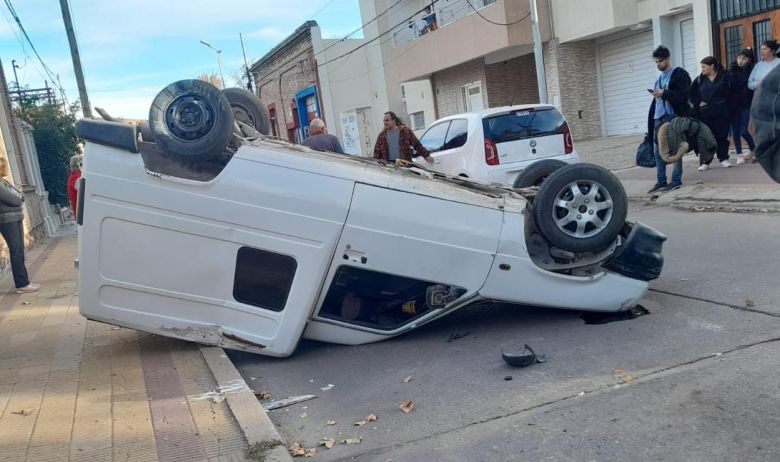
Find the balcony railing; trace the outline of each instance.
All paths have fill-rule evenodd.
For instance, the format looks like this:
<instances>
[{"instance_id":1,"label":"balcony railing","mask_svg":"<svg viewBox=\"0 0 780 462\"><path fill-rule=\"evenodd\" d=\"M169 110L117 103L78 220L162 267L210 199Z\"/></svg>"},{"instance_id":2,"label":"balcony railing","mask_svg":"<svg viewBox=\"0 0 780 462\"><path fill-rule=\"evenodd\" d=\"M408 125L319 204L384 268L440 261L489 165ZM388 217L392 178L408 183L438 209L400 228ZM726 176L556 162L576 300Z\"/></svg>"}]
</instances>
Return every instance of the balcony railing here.
<instances>
[{"instance_id":1,"label":"balcony railing","mask_svg":"<svg viewBox=\"0 0 780 462\"><path fill-rule=\"evenodd\" d=\"M455 22L461 18L466 16L474 12L474 7L478 10L493 4L499 0L453 0L447 2L431 14L409 22L407 26L401 26L393 33L393 41L394 47L398 47L415 40L429 33L433 33L439 28ZM425 27L421 21L425 21L427 25Z\"/></svg>"}]
</instances>

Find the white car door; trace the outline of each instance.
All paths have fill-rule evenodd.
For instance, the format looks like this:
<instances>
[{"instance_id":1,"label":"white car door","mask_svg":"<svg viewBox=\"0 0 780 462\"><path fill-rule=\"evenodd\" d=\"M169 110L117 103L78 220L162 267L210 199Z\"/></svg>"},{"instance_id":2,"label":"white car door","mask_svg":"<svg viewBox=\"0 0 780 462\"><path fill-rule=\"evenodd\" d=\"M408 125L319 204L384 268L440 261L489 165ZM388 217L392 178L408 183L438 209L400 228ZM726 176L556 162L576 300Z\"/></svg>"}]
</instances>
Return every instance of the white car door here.
<instances>
[{"instance_id":1,"label":"white car door","mask_svg":"<svg viewBox=\"0 0 780 462\"><path fill-rule=\"evenodd\" d=\"M420 155L413 160L428 169L447 174L448 172L444 170L444 157L446 153L442 151L450 123L450 120L436 123L427 129L420 139L421 144L425 147L434 159L434 164L427 163Z\"/></svg>"},{"instance_id":2,"label":"white car door","mask_svg":"<svg viewBox=\"0 0 780 462\"><path fill-rule=\"evenodd\" d=\"M502 225L503 213L502 209L467 204L424 195L424 184L403 184L404 178L398 177L397 183L386 188L363 184L356 184L349 215L324 286L317 312L303 336L309 338L337 343L354 344L381 340L408 330L431 320L446 312L443 305L431 304L426 296L429 289L441 293L451 289L458 300L467 299L482 287L493 263ZM420 193L404 192L413 188Z\"/></svg>"}]
</instances>

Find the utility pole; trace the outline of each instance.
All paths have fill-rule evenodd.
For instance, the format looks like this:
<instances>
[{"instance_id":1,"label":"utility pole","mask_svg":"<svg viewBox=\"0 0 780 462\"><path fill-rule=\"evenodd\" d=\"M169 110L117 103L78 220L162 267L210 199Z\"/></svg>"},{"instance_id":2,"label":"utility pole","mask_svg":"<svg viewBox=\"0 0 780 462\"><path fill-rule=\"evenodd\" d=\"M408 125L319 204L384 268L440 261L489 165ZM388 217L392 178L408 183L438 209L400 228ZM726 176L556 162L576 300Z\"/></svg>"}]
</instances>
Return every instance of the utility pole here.
<instances>
[{"instance_id":1,"label":"utility pole","mask_svg":"<svg viewBox=\"0 0 780 462\"><path fill-rule=\"evenodd\" d=\"M247 60L245 50L242 34L240 33L239 33L241 44L243 56L245 64L245 68L247 80L247 89L251 92L253 92L252 85L252 80L251 73L249 69Z\"/></svg>"},{"instance_id":2,"label":"utility pole","mask_svg":"<svg viewBox=\"0 0 780 462\"><path fill-rule=\"evenodd\" d=\"M201 43L216 52L217 56L218 64L220 74L220 78L222 85L223 90L225 87L224 75L223 74L222 67L221 54L222 50L216 48L206 41L200 40L200 44Z\"/></svg>"},{"instance_id":3,"label":"utility pole","mask_svg":"<svg viewBox=\"0 0 780 462\"><path fill-rule=\"evenodd\" d=\"M537 83L540 103L544 104L548 102L548 96L547 92L545 71L544 67L543 54L541 37L538 22L538 13L536 0L530 0L532 33L534 45L535 64L537 76Z\"/></svg>"},{"instance_id":4,"label":"utility pole","mask_svg":"<svg viewBox=\"0 0 780 462\"><path fill-rule=\"evenodd\" d=\"M67 0L60 0L61 9L64 23L71 51L72 58L83 114L84 118L92 118L92 112L88 97L77 43Z\"/></svg>"},{"instance_id":5,"label":"utility pole","mask_svg":"<svg viewBox=\"0 0 780 462\"><path fill-rule=\"evenodd\" d=\"M12 66L14 74L17 93L19 99L19 103L21 106L22 101L21 96L21 92L17 73L16 70L20 67L16 64L16 60L12 60Z\"/></svg>"}]
</instances>

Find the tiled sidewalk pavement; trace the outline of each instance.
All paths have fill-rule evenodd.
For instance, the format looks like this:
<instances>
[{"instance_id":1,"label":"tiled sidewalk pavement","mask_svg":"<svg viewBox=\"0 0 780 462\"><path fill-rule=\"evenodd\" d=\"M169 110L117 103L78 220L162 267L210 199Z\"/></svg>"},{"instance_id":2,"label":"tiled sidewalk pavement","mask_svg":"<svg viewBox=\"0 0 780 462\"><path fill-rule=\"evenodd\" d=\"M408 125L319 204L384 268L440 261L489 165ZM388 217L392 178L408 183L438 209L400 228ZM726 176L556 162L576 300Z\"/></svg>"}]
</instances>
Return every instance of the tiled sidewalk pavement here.
<instances>
[{"instance_id":1,"label":"tiled sidewalk pavement","mask_svg":"<svg viewBox=\"0 0 780 462\"><path fill-rule=\"evenodd\" d=\"M78 313L77 274L72 262L76 253L76 235L71 233L39 246L27 258L31 279L43 286L40 293L20 296L13 293L10 276L0 281L0 461L196 461L245 461L245 438L225 401L217 402L197 396L216 389L216 382L196 345L86 320Z\"/></svg>"}]
</instances>

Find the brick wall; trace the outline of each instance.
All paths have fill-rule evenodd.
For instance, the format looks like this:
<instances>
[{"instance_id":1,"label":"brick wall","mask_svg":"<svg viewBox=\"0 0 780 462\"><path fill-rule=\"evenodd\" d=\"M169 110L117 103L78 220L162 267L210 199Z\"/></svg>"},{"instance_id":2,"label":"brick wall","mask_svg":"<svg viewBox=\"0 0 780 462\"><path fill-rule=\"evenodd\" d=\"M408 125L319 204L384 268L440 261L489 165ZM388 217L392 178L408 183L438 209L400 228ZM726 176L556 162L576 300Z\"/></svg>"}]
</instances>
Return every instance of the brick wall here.
<instances>
[{"instance_id":1,"label":"brick wall","mask_svg":"<svg viewBox=\"0 0 780 462\"><path fill-rule=\"evenodd\" d=\"M602 128L597 73L596 50L594 41L582 41L559 44L557 38L555 40L545 44L545 65L549 96L551 101L555 101L552 97L558 97L559 106L569 123L574 139L582 139L602 136Z\"/></svg>"},{"instance_id":2,"label":"brick wall","mask_svg":"<svg viewBox=\"0 0 780 462\"><path fill-rule=\"evenodd\" d=\"M489 107L496 107L521 104L539 103L535 66L533 53L494 64L486 65L486 75L489 98Z\"/></svg>"},{"instance_id":3,"label":"brick wall","mask_svg":"<svg viewBox=\"0 0 780 462\"><path fill-rule=\"evenodd\" d=\"M279 136L283 138L288 138L286 124L293 122L291 115L290 107L297 93L306 88L316 84L316 64L310 35L306 33L298 40L276 53L271 60L258 67L253 69L258 94L266 106L274 102L277 113L277 123L280 131Z\"/></svg>"},{"instance_id":4,"label":"brick wall","mask_svg":"<svg viewBox=\"0 0 780 462\"><path fill-rule=\"evenodd\" d=\"M484 108L488 108L488 88L485 70L484 60L480 58L451 68L443 70L432 75L431 80L437 107L437 118L439 118L464 112L464 104L462 94L462 87L468 83L481 82Z\"/></svg>"}]
</instances>

